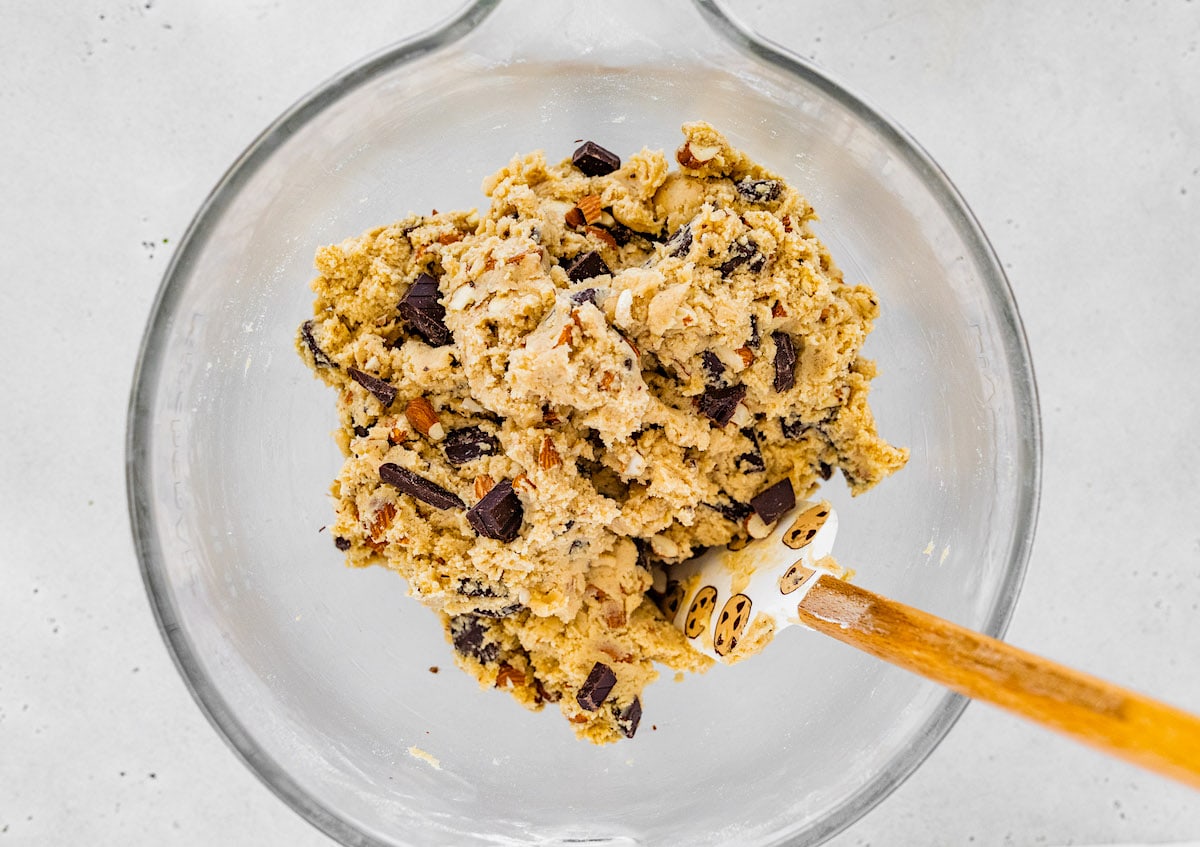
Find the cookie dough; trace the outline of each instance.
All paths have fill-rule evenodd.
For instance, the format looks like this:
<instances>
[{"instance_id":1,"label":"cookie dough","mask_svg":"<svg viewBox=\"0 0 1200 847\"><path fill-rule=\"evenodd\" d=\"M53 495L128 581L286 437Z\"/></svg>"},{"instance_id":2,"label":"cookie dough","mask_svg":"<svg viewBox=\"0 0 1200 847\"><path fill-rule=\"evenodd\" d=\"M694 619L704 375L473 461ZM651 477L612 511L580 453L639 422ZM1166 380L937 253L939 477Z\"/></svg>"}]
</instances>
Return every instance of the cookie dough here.
<instances>
[{"instance_id":1,"label":"cookie dough","mask_svg":"<svg viewBox=\"0 0 1200 847\"><path fill-rule=\"evenodd\" d=\"M771 490L786 479L797 496L808 496L838 468L856 495L903 465L908 454L879 438L866 397L876 366L858 354L880 309L869 287L848 284L812 231L813 209L793 188L734 148L711 125L686 124L675 171L663 152L644 149L624 160L590 141L555 165L540 152L517 158L484 182L488 210L418 214L317 251L314 316L300 327L296 346L307 364L336 392L344 466L333 486L335 542L353 566L383 565L405 576L412 594L439 614L462 668L534 709L555 702L579 736L600 744L635 734L644 690L662 664L676 671L703 671L709 664L657 608L671 567L709 545L740 545L762 528Z\"/></svg>"}]
</instances>

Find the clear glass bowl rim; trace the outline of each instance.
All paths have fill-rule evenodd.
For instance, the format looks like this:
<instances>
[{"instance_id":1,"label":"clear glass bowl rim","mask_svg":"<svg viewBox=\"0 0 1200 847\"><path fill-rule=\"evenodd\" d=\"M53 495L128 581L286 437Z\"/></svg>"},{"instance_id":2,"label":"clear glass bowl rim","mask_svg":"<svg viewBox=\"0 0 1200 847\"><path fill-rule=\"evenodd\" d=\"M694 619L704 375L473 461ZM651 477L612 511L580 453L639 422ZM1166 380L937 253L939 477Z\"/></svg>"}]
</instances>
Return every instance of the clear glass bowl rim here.
<instances>
[{"instance_id":1,"label":"clear glass bowl rim","mask_svg":"<svg viewBox=\"0 0 1200 847\"><path fill-rule=\"evenodd\" d=\"M255 740L205 673L175 609L155 533L154 511L149 498L149 414L166 343L186 269L206 243L212 224L262 163L303 126L346 93L385 72L457 41L479 25L503 0L472 0L448 19L428 31L384 49L344 69L301 98L260 133L218 181L193 218L167 268L152 307L134 371L127 418L126 447L126 482L132 534L142 576L158 628L190 693L210 723L248 768L279 798L323 833L345 845L388 846L339 816L302 788ZM1024 443L1017 445L1026 484L1019 491L1012 555L983 632L1001 639L1015 608L1034 539L1041 485L1042 441L1038 395L1028 343L1011 289L993 248L964 199L941 168L909 134L825 72L752 33L724 11L715 0L692 0L710 27L734 47L803 80L840 103L886 138L918 173L946 210L956 214L955 225L989 272L984 275L985 292L996 315L1008 324L1004 327L1006 364L1013 377L1017 409L1028 409ZM911 746L859 790L804 833L804 838L822 842L845 829L894 791L928 757L960 717L968 700L948 691Z\"/></svg>"}]
</instances>

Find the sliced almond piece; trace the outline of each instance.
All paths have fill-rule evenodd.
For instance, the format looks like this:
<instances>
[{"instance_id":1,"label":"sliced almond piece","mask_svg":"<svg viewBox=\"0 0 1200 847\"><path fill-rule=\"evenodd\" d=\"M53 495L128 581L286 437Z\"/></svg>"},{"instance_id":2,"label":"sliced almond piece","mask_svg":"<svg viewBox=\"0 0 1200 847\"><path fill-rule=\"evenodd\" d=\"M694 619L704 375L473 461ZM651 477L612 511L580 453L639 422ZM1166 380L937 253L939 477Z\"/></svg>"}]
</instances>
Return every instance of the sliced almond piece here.
<instances>
[{"instance_id":1,"label":"sliced almond piece","mask_svg":"<svg viewBox=\"0 0 1200 847\"><path fill-rule=\"evenodd\" d=\"M602 241L609 247L613 249L618 249L617 241L609 231L599 226L587 226L584 231L598 238Z\"/></svg>"},{"instance_id":2,"label":"sliced almond piece","mask_svg":"<svg viewBox=\"0 0 1200 847\"><path fill-rule=\"evenodd\" d=\"M572 208L565 213L564 218L567 225L573 228L577 228L584 225L586 221L581 210L577 206Z\"/></svg>"},{"instance_id":3,"label":"sliced almond piece","mask_svg":"<svg viewBox=\"0 0 1200 847\"><path fill-rule=\"evenodd\" d=\"M765 523L757 513L753 513L747 517L745 527L747 532L751 538L758 539L767 537L772 532L772 526Z\"/></svg>"},{"instance_id":4,"label":"sliced almond piece","mask_svg":"<svg viewBox=\"0 0 1200 847\"><path fill-rule=\"evenodd\" d=\"M539 464L542 469L546 470L550 470L562 464L561 458L550 436L544 436L542 442L539 457Z\"/></svg>"},{"instance_id":5,"label":"sliced almond piece","mask_svg":"<svg viewBox=\"0 0 1200 847\"><path fill-rule=\"evenodd\" d=\"M494 487L495 483L492 477L487 474L483 474L476 477L474 481L474 492L477 500L482 498Z\"/></svg>"},{"instance_id":6,"label":"sliced almond piece","mask_svg":"<svg viewBox=\"0 0 1200 847\"><path fill-rule=\"evenodd\" d=\"M735 351L741 358L745 367L751 366L755 360L755 355L750 348L743 346Z\"/></svg>"},{"instance_id":7,"label":"sliced almond piece","mask_svg":"<svg viewBox=\"0 0 1200 847\"><path fill-rule=\"evenodd\" d=\"M576 205L586 224L595 224L602 216L601 200L598 195L590 194L582 196Z\"/></svg>"},{"instance_id":8,"label":"sliced almond piece","mask_svg":"<svg viewBox=\"0 0 1200 847\"><path fill-rule=\"evenodd\" d=\"M440 441L446 434L436 412L428 400L423 397L417 397L410 401L406 407L405 414L412 426L424 435L434 441Z\"/></svg>"},{"instance_id":9,"label":"sliced almond piece","mask_svg":"<svg viewBox=\"0 0 1200 847\"><path fill-rule=\"evenodd\" d=\"M712 146L694 145L689 141L679 148L676 153L676 159L682 167L693 169L700 168L716 157L720 152L720 146Z\"/></svg>"}]
</instances>

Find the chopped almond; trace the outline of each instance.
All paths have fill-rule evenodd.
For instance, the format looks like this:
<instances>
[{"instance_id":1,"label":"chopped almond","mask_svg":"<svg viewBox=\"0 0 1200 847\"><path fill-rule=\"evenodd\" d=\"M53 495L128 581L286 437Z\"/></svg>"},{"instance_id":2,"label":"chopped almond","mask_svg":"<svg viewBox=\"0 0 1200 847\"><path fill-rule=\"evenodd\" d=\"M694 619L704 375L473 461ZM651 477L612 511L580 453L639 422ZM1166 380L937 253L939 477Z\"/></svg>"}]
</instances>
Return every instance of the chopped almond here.
<instances>
[{"instance_id":1,"label":"chopped almond","mask_svg":"<svg viewBox=\"0 0 1200 847\"><path fill-rule=\"evenodd\" d=\"M539 456L539 464L542 469L549 470L555 467L562 465L562 461L552 439L548 435L543 437L542 443Z\"/></svg>"},{"instance_id":2,"label":"chopped almond","mask_svg":"<svg viewBox=\"0 0 1200 847\"><path fill-rule=\"evenodd\" d=\"M437 414L428 400L423 397L416 397L407 404L405 413L410 423L420 432L434 441L440 441L445 435L445 430L440 422Z\"/></svg>"},{"instance_id":3,"label":"chopped almond","mask_svg":"<svg viewBox=\"0 0 1200 847\"><path fill-rule=\"evenodd\" d=\"M487 474L483 474L476 477L474 481L474 492L477 499L481 499L494 487L495 483L492 477Z\"/></svg>"},{"instance_id":4,"label":"chopped almond","mask_svg":"<svg viewBox=\"0 0 1200 847\"><path fill-rule=\"evenodd\" d=\"M584 228L586 232L597 237L609 247L613 249L617 249L618 245L616 240L608 230L598 226L588 226Z\"/></svg>"},{"instance_id":5,"label":"chopped almond","mask_svg":"<svg viewBox=\"0 0 1200 847\"><path fill-rule=\"evenodd\" d=\"M735 351L742 358L744 366L747 367L751 366L755 360L755 353L747 347L743 346Z\"/></svg>"},{"instance_id":6,"label":"chopped almond","mask_svg":"<svg viewBox=\"0 0 1200 847\"><path fill-rule=\"evenodd\" d=\"M601 218L602 214L602 210L600 197L592 194L581 197L576 207L579 211L587 224L593 224Z\"/></svg>"}]
</instances>

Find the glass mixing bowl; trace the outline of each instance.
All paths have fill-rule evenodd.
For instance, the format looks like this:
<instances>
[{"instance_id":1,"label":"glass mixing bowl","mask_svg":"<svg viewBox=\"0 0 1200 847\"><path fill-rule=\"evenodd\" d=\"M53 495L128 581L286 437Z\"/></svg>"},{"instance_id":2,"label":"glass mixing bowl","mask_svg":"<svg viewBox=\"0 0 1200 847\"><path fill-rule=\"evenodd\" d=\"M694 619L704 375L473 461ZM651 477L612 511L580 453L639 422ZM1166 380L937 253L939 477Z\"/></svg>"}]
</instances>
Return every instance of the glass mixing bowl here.
<instances>
[{"instance_id":1,"label":"glass mixing bowl","mask_svg":"<svg viewBox=\"0 0 1200 847\"><path fill-rule=\"evenodd\" d=\"M647 690L637 739L599 749L580 743L557 714L533 714L457 672L433 614L407 597L404 582L386 570L348 571L323 526L333 518L327 489L339 467L332 394L308 373L292 350L296 326L309 315L313 249L415 211L475 206L481 179L517 152L543 147L556 159L587 137L624 154L648 146L675 148L683 121L703 118L803 191L823 217L819 229L848 278L873 285L884 310L866 350L883 366L871 397L884 435L913 452L907 469L853 501L838 478L825 486L843 518L837 554L872 589L998 637L1012 611L1032 538L1039 479L1039 427L1033 376L1019 318L1000 266L968 209L941 171L905 134L820 72L747 33L729 11L713 2L564 4L554 0L478 0L435 31L374 56L330 81L277 120L232 167L197 214L166 274L143 344L129 414L128 481L133 530L146 584L166 642L202 709L242 758L276 793L319 828L347 844L814 844L845 827L894 789L935 746L964 707L961 698L808 631L788 630L760 658L675 684L668 676ZM429 752L441 765L410 755L410 747Z\"/></svg>"}]
</instances>

